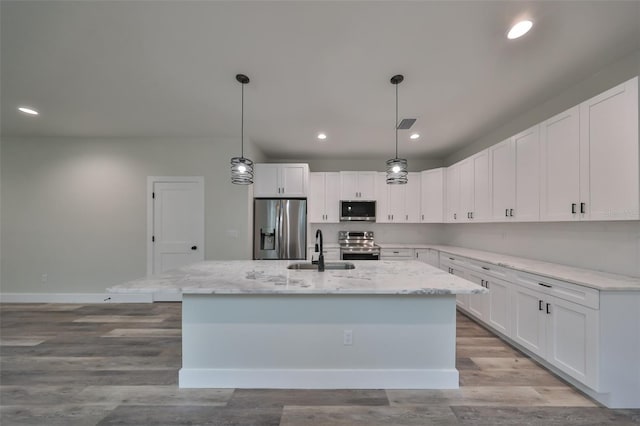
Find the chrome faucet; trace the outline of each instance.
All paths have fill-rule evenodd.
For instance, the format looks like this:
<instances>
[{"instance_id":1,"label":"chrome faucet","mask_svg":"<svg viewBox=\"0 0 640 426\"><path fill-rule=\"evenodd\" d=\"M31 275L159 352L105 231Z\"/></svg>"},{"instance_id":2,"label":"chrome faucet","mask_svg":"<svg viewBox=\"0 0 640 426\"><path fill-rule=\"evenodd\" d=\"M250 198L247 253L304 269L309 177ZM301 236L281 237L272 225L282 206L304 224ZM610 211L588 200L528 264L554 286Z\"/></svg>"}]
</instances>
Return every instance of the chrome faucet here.
<instances>
[{"instance_id":1,"label":"chrome faucet","mask_svg":"<svg viewBox=\"0 0 640 426\"><path fill-rule=\"evenodd\" d=\"M315 235L316 240L315 245L315 252L319 252L318 261L318 271L322 273L325 269L324 259L323 252L323 237L322 232L319 228L316 232L316 237Z\"/></svg>"}]
</instances>

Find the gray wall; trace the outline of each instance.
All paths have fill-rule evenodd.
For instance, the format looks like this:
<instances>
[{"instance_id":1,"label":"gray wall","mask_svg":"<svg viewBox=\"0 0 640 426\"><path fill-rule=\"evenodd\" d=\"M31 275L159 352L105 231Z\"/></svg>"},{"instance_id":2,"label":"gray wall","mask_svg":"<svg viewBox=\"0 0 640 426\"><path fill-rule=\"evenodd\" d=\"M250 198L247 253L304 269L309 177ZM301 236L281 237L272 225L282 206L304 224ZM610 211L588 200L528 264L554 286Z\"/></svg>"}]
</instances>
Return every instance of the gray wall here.
<instances>
[{"instance_id":1,"label":"gray wall","mask_svg":"<svg viewBox=\"0 0 640 426\"><path fill-rule=\"evenodd\" d=\"M448 166L485 149L537 124L629 79L640 74L640 49L632 54L608 66L586 79L577 81L571 86L560 92L552 98L525 113L508 120L501 126L486 135L479 135L478 139L472 140L462 149L445 158L443 165Z\"/></svg>"},{"instance_id":2,"label":"gray wall","mask_svg":"<svg viewBox=\"0 0 640 426\"><path fill-rule=\"evenodd\" d=\"M205 176L205 247L207 259L247 259L251 257L249 227L251 219L251 187L230 184L229 158L238 154L237 140L102 139L28 138L3 138L1 149L2 210L1 215L2 293L57 293L61 292L98 293L113 284L144 276L146 272L146 190L147 176ZM257 161L263 161L262 153L249 146L246 155ZM43 283L42 274L47 274L47 280ZM230 229L239 232L235 238Z\"/></svg>"},{"instance_id":3,"label":"gray wall","mask_svg":"<svg viewBox=\"0 0 640 426\"><path fill-rule=\"evenodd\" d=\"M385 163L388 158L381 158L377 159L363 158L354 159L344 158L327 158L305 159L294 159L268 158L268 162L282 163L289 162L293 163L297 162L304 163L308 163L312 172L326 172L349 171L386 171L386 167ZM419 158L408 158L409 171L416 172L441 167L443 163L441 159Z\"/></svg>"}]
</instances>

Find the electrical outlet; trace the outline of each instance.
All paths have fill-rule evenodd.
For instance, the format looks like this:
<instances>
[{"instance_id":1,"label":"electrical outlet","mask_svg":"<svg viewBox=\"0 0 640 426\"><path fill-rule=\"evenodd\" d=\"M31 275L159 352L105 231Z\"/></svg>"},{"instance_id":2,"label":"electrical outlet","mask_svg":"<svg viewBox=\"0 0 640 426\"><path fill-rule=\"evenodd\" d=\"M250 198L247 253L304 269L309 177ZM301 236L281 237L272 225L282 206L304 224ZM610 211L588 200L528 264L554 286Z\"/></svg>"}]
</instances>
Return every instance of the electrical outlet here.
<instances>
[{"instance_id":1,"label":"electrical outlet","mask_svg":"<svg viewBox=\"0 0 640 426\"><path fill-rule=\"evenodd\" d=\"M344 330L343 340L343 344L349 346L353 344L353 331L351 330Z\"/></svg>"}]
</instances>

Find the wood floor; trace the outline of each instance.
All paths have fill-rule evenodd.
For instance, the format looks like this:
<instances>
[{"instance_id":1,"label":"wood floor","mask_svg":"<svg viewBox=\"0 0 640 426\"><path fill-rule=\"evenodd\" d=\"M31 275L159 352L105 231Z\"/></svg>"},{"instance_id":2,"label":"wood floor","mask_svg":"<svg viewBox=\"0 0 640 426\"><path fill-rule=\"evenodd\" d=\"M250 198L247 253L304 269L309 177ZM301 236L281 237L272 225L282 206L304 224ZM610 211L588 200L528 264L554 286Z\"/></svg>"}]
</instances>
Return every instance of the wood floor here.
<instances>
[{"instance_id":1,"label":"wood floor","mask_svg":"<svg viewBox=\"0 0 640 426\"><path fill-rule=\"evenodd\" d=\"M180 338L181 306L178 302L149 304L71 305L55 304L0 304L1 323L0 346L0 423L4 426L19 425L321 425L610 425L640 424L640 410L611 410L601 407L466 317L458 314L457 354L461 388L457 390L268 390L177 389L177 377L181 354Z\"/></svg>"}]
</instances>

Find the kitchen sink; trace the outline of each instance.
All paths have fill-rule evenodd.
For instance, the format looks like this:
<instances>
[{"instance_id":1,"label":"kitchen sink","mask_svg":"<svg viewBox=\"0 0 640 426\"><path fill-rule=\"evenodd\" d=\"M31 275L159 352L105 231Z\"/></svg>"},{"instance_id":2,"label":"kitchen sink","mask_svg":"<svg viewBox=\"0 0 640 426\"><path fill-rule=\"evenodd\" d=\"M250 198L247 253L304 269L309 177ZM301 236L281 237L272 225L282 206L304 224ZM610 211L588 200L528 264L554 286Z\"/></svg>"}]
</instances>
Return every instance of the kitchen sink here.
<instances>
[{"instance_id":1,"label":"kitchen sink","mask_svg":"<svg viewBox=\"0 0 640 426\"><path fill-rule=\"evenodd\" d=\"M355 269L355 264L348 262L325 262L325 270L344 270ZM318 264L306 263L295 263L288 266L288 269L297 270L318 270Z\"/></svg>"}]
</instances>

